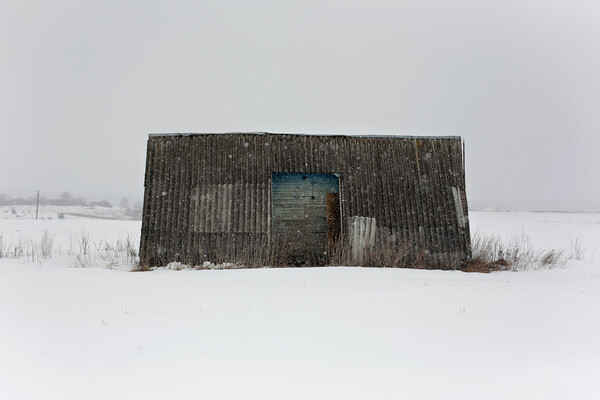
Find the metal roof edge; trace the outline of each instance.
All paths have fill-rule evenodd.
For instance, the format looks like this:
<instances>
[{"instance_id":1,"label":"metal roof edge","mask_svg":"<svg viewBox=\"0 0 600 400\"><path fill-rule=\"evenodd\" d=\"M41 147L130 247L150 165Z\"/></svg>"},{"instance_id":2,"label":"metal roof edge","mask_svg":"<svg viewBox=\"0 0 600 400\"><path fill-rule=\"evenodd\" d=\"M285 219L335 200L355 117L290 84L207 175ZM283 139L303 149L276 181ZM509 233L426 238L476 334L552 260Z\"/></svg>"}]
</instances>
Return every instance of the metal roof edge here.
<instances>
[{"instance_id":1,"label":"metal roof edge","mask_svg":"<svg viewBox=\"0 0 600 400\"><path fill-rule=\"evenodd\" d=\"M191 136L214 135L280 135L303 136L326 137L352 137L375 138L387 138L410 139L434 139L457 140L461 140L461 136L423 136L399 135L389 134L391 135L379 134L367 134L355 135L333 134L326 133L324 134L289 133L273 132L205 132L203 133L152 133L148 134L148 138L157 137L184 137Z\"/></svg>"}]
</instances>

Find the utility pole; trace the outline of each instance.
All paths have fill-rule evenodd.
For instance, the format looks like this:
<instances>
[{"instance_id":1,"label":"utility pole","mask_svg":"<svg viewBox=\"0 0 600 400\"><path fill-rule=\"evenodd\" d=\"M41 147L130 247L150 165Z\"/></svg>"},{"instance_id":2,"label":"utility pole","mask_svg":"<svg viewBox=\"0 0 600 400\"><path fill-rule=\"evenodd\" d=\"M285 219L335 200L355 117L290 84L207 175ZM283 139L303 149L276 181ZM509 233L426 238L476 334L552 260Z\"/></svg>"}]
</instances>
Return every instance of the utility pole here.
<instances>
[{"instance_id":1,"label":"utility pole","mask_svg":"<svg viewBox=\"0 0 600 400\"><path fill-rule=\"evenodd\" d=\"M36 212L36 220L38 219L39 207L39 190L37 191L37 195Z\"/></svg>"}]
</instances>

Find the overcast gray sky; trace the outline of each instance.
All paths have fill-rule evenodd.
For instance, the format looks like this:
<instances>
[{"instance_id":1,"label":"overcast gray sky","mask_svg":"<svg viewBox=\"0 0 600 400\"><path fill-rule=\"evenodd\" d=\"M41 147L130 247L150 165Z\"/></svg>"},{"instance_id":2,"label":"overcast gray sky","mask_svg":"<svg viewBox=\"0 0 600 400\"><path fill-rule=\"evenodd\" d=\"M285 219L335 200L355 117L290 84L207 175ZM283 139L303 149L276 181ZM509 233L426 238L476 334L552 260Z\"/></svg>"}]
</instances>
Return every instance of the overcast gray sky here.
<instances>
[{"instance_id":1,"label":"overcast gray sky","mask_svg":"<svg viewBox=\"0 0 600 400\"><path fill-rule=\"evenodd\" d=\"M0 192L16 195L31 195L38 189L50 196L66 191L92 199L142 196L146 135L152 132L258 131L353 134L460 135L465 139L467 155L467 192L471 205L519 209L600 210L600 2L596 0L408 1L168 1L0 1Z\"/></svg>"}]
</instances>

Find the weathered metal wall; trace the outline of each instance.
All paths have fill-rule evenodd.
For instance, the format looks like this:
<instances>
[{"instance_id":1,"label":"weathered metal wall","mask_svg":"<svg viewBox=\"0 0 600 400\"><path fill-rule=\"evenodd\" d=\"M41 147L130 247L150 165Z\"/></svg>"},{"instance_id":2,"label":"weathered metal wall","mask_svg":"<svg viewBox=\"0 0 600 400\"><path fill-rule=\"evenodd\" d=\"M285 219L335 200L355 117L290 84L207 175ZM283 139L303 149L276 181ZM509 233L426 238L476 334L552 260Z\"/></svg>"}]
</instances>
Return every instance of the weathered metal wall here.
<instances>
[{"instance_id":1,"label":"weathered metal wall","mask_svg":"<svg viewBox=\"0 0 600 400\"><path fill-rule=\"evenodd\" d=\"M359 263L366 249L378 243L397 245L408 244L414 257L421 257L430 266L442 268L458 268L462 260L470 256L469 222L465 190L463 147L459 137L435 138L322 136L278 134L199 134L151 136L148 141L140 261L144 266L163 265L171 261L199 264L206 260L259 262L273 256L271 194L272 172L285 172L319 174L334 173L339 175L343 243Z\"/></svg>"}]
</instances>

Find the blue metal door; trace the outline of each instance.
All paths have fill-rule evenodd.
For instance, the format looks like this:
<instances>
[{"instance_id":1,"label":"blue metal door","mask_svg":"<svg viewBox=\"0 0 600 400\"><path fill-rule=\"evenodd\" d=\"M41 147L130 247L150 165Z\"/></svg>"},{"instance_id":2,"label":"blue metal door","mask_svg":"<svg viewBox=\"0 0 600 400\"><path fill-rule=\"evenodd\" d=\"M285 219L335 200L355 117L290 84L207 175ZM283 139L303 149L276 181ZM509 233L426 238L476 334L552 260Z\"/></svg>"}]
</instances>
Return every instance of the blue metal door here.
<instances>
[{"instance_id":1,"label":"blue metal door","mask_svg":"<svg viewBox=\"0 0 600 400\"><path fill-rule=\"evenodd\" d=\"M280 253L291 265L324 265L327 259L328 243L328 235L331 241L332 234L328 230L332 224L330 211L328 220L328 193L331 203L332 193L338 198L339 191L339 177L334 174L275 173L272 174L272 210L275 251ZM335 217L339 219L339 208ZM333 222L339 226L339 221Z\"/></svg>"}]
</instances>

